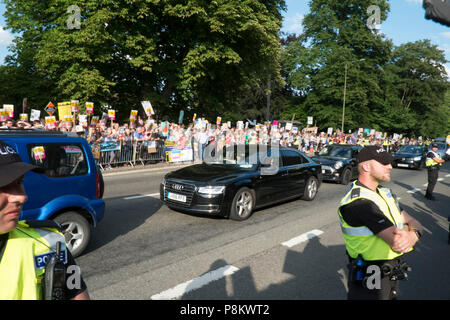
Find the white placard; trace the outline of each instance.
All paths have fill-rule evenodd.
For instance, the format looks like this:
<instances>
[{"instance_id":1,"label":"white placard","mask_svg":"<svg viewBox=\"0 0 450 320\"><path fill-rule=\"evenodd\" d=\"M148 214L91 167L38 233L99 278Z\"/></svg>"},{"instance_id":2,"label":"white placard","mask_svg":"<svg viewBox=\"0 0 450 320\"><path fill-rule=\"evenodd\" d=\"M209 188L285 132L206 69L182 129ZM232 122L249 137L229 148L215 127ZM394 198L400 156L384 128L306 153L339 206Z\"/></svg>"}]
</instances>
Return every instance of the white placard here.
<instances>
[{"instance_id":1,"label":"white placard","mask_svg":"<svg viewBox=\"0 0 450 320\"><path fill-rule=\"evenodd\" d=\"M30 121L40 120L40 115L41 111L39 110L31 109Z\"/></svg>"}]
</instances>

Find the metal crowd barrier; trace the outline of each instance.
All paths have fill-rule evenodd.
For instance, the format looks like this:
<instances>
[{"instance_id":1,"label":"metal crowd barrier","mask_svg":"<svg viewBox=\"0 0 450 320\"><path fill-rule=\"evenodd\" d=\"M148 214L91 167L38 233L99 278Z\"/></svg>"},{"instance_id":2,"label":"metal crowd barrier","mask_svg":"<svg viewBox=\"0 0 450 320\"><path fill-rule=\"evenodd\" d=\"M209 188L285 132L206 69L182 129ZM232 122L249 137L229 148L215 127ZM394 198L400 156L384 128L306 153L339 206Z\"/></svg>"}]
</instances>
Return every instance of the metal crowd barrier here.
<instances>
[{"instance_id":1,"label":"metal crowd barrier","mask_svg":"<svg viewBox=\"0 0 450 320\"><path fill-rule=\"evenodd\" d=\"M134 166L137 164L146 164L146 162L163 162L165 159L165 150L163 141L144 141L140 142L131 142L127 143L117 142L113 142L99 143L91 145L94 158L98 166L103 170L112 165L126 165Z\"/></svg>"}]
</instances>

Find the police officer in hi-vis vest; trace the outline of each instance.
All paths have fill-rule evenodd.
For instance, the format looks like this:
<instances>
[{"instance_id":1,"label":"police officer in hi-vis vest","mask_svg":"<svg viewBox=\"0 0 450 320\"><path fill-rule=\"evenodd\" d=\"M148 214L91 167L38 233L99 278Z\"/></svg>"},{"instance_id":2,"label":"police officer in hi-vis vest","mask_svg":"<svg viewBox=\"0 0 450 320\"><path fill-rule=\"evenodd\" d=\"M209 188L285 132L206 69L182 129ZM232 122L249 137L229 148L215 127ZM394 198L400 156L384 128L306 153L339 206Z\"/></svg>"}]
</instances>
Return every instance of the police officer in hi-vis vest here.
<instances>
[{"instance_id":1,"label":"police officer in hi-vis vest","mask_svg":"<svg viewBox=\"0 0 450 320\"><path fill-rule=\"evenodd\" d=\"M378 184L390 181L391 162L394 158L381 147L375 146L367 146L360 151L357 158L359 176L341 200L338 211L342 232L349 260L348 299L368 299L383 300L396 299L398 290L398 281L407 278L407 273L410 269L400 258L406 253L412 251L413 247L420 238L422 233L422 225L400 208L396 199L389 189Z\"/></svg>"},{"instance_id":2,"label":"police officer in hi-vis vest","mask_svg":"<svg viewBox=\"0 0 450 320\"><path fill-rule=\"evenodd\" d=\"M428 152L426 156L426 164L428 175L428 184L426 192L425 197L430 200L436 200L433 195L433 191L438 179L438 172L440 167L446 160L441 159L439 154L437 152L438 148L437 144L433 143L431 148Z\"/></svg>"},{"instance_id":3,"label":"police officer in hi-vis vest","mask_svg":"<svg viewBox=\"0 0 450 320\"><path fill-rule=\"evenodd\" d=\"M24 300L53 299L51 293L57 293L57 296L65 299L84 300L89 298L86 286L81 276L72 283L62 281L67 270L64 266L72 266L77 267L72 256L65 246L64 236L59 232L57 224L52 221L19 221L23 205L28 200L22 183L26 172L31 171L39 172L40 168L23 162L12 147L0 140L0 300ZM57 274L53 272L50 278L46 268L50 269L48 261L52 261L52 267L58 266ZM55 257L55 248L60 248L59 261ZM43 293L50 291L48 288L52 288L49 295ZM58 287L55 282L63 284ZM47 291L43 290L47 283ZM55 268L51 268L55 272Z\"/></svg>"}]
</instances>

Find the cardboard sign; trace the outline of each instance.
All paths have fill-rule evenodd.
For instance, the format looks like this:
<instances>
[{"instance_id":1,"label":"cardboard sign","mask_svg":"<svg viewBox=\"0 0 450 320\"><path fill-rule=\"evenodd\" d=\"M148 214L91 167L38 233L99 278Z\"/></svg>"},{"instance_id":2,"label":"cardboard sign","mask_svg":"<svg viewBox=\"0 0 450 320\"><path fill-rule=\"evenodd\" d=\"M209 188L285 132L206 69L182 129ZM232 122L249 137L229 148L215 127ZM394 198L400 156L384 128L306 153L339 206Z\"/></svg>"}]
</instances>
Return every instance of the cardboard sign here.
<instances>
[{"instance_id":1,"label":"cardboard sign","mask_svg":"<svg viewBox=\"0 0 450 320\"><path fill-rule=\"evenodd\" d=\"M14 105L4 104L3 106L3 110L8 112L8 118L14 118Z\"/></svg>"},{"instance_id":2,"label":"cardboard sign","mask_svg":"<svg viewBox=\"0 0 450 320\"><path fill-rule=\"evenodd\" d=\"M137 120L137 116L138 112L137 110L131 110L130 115L130 122L135 122Z\"/></svg>"},{"instance_id":3,"label":"cardboard sign","mask_svg":"<svg viewBox=\"0 0 450 320\"><path fill-rule=\"evenodd\" d=\"M46 158L45 151L44 147L42 146L38 146L33 148L32 149L32 155L36 161L41 161Z\"/></svg>"},{"instance_id":4,"label":"cardboard sign","mask_svg":"<svg viewBox=\"0 0 450 320\"><path fill-rule=\"evenodd\" d=\"M91 120L91 127L95 127L99 121L99 116L93 116Z\"/></svg>"},{"instance_id":5,"label":"cardboard sign","mask_svg":"<svg viewBox=\"0 0 450 320\"><path fill-rule=\"evenodd\" d=\"M35 121L35 120L39 121L40 119L40 115L41 111L39 110L31 109L30 120L31 121Z\"/></svg>"},{"instance_id":6,"label":"cardboard sign","mask_svg":"<svg viewBox=\"0 0 450 320\"><path fill-rule=\"evenodd\" d=\"M115 110L110 110L112 109L108 110L108 116L109 120L115 120Z\"/></svg>"},{"instance_id":7,"label":"cardboard sign","mask_svg":"<svg viewBox=\"0 0 450 320\"><path fill-rule=\"evenodd\" d=\"M56 120L55 116L49 116L45 117L45 119L46 129L53 129L57 127Z\"/></svg>"},{"instance_id":8,"label":"cardboard sign","mask_svg":"<svg viewBox=\"0 0 450 320\"><path fill-rule=\"evenodd\" d=\"M64 116L67 115L72 115L71 108L71 102L62 102L57 104L58 111L58 115L60 120L64 119ZM48 111L47 112L48 114Z\"/></svg>"},{"instance_id":9,"label":"cardboard sign","mask_svg":"<svg viewBox=\"0 0 450 320\"><path fill-rule=\"evenodd\" d=\"M150 117L154 114L155 114L155 113L150 102L151 101L142 101L141 103L147 116Z\"/></svg>"},{"instance_id":10,"label":"cardboard sign","mask_svg":"<svg viewBox=\"0 0 450 320\"><path fill-rule=\"evenodd\" d=\"M79 111L79 100L72 100L71 103L71 112L74 113L78 113Z\"/></svg>"},{"instance_id":11,"label":"cardboard sign","mask_svg":"<svg viewBox=\"0 0 450 320\"><path fill-rule=\"evenodd\" d=\"M82 127L87 127L88 122L87 117L87 115L78 115L79 123Z\"/></svg>"},{"instance_id":12,"label":"cardboard sign","mask_svg":"<svg viewBox=\"0 0 450 320\"><path fill-rule=\"evenodd\" d=\"M94 103L92 102L86 102L86 114L93 114L94 112Z\"/></svg>"}]
</instances>

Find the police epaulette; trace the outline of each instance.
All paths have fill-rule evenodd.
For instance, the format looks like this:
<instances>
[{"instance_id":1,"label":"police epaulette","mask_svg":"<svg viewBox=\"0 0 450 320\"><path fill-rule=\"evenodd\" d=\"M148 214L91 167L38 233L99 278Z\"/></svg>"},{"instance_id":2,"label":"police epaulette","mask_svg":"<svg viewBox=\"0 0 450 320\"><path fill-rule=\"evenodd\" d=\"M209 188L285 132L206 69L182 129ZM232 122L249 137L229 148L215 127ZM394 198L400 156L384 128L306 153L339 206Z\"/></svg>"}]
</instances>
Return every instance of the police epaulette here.
<instances>
[{"instance_id":1,"label":"police epaulette","mask_svg":"<svg viewBox=\"0 0 450 320\"><path fill-rule=\"evenodd\" d=\"M52 220L25 220L25 222L29 227L34 228L54 228L60 231L61 231L61 226L56 222Z\"/></svg>"},{"instance_id":2,"label":"police epaulette","mask_svg":"<svg viewBox=\"0 0 450 320\"><path fill-rule=\"evenodd\" d=\"M351 193L351 197L352 199L358 197L360 197L360 193L361 189L359 188L353 188L353 189Z\"/></svg>"}]
</instances>

